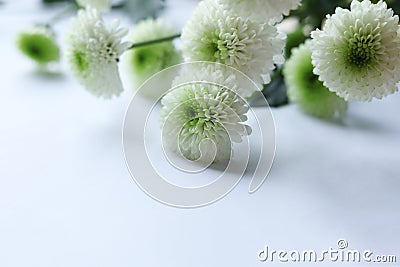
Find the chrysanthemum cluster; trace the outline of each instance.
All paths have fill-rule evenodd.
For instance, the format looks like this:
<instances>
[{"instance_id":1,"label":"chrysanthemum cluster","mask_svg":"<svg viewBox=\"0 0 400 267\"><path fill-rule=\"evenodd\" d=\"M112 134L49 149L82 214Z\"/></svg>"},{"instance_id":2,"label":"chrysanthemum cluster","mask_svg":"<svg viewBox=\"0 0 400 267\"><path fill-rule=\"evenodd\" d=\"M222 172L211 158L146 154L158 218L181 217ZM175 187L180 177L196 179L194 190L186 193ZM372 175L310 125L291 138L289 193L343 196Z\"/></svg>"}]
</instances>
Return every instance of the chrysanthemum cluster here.
<instances>
[{"instance_id":1,"label":"chrysanthemum cluster","mask_svg":"<svg viewBox=\"0 0 400 267\"><path fill-rule=\"evenodd\" d=\"M60 50L58 45L56 42L55 37L53 33L49 28L42 26L36 26L29 30L20 33L18 37L17 42L19 49L28 57L40 64L45 64L58 61L60 58Z\"/></svg>"},{"instance_id":2,"label":"chrysanthemum cluster","mask_svg":"<svg viewBox=\"0 0 400 267\"><path fill-rule=\"evenodd\" d=\"M183 54L185 61L208 61L222 63L235 68L247 75L259 84L270 82L269 72L279 63L283 63L283 57L282 55L285 43L285 36L279 33L276 27L268 24L266 19L264 22L254 21L239 15L232 9L218 0L205 0L200 3L191 18L183 29L182 34Z\"/></svg>"},{"instance_id":3,"label":"chrysanthemum cluster","mask_svg":"<svg viewBox=\"0 0 400 267\"><path fill-rule=\"evenodd\" d=\"M247 119L246 115L248 107L245 101L236 93L223 86L216 84L204 82L197 82L180 84L179 80L187 80L187 78L177 78L174 83L177 87L166 95L162 100L163 107L161 113L163 132L163 136L169 148L177 152L187 159L195 161L197 160L209 162L213 161L218 162L229 160L232 152L232 142L241 142L243 136L249 134L250 130L244 123ZM213 142L217 149L215 159L211 158L213 149ZM200 145L205 146L205 155L201 155Z\"/></svg>"},{"instance_id":4,"label":"chrysanthemum cluster","mask_svg":"<svg viewBox=\"0 0 400 267\"><path fill-rule=\"evenodd\" d=\"M107 28L97 9L89 8L84 10L80 10L77 17L72 19L70 29L67 36L68 49L67 56L73 73L80 83L85 86L88 91L98 96L102 96L108 98L119 95L123 90L118 70L118 65L119 57L131 44L120 40L129 32L125 29L119 28L119 22L116 20L112 22L111 26Z\"/></svg>"},{"instance_id":5,"label":"chrysanthemum cluster","mask_svg":"<svg viewBox=\"0 0 400 267\"><path fill-rule=\"evenodd\" d=\"M374 5L368 0L360 1L354 0L351 4L351 10L337 8L336 13L328 18L322 31L318 29L312 33L313 42L312 49L312 62L315 67L314 72L329 89L347 100L370 101L374 98L380 99L398 90L397 84L400 80L400 38L399 17L393 14L392 10L387 8L386 2L381 1Z\"/></svg>"},{"instance_id":6,"label":"chrysanthemum cluster","mask_svg":"<svg viewBox=\"0 0 400 267\"><path fill-rule=\"evenodd\" d=\"M232 68L241 75L245 74L255 82L260 89L264 83L270 83L270 71L274 69L276 64L280 64L284 62L283 52L285 44L285 35L279 32L274 23L282 18L282 14L298 6L299 0L270 1L212 0L203 0L198 6L182 31L182 49L183 57L186 62L200 61L218 63L223 65L214 64L206 66L199 63L199 67L175 79L175 84L186 84L168 93L162 100L163 110L164 133L171 147L190 160L198 160L200 156L199 146L202 141L210 139L218 146L217 161L228 159L231 154L232 141L240 142L242 137L250 133L250 128L242 124L247 118L248 105L241 97L250 97L254 91L249 88L242 88L239 84L234 71L221 68L217 66L227 66ZM255 14L264 10L264 14ZM173 119L166 119L168 114Z\"/></svg>"},{"instance_id":7,"label":"chrysanthemum cluster","mask_svg":"<svg viewBox=\"0 0 400 267\"><path fill-rule=\"evenodd\" d=\"M318 76L313 73L313 66L311 60L310 40L306 42L306 43L292 50L292 55L285 65L283 71L288 92L289 101L298 103L299 107L306 113L317 117L329 119L337 119L342 117L347 111L347 102L325 87L322 82L318 80Z\"/></svg>"},{"instance_id":8,"label":"chrysanthemum cluster","mask_svg":"<svg viewBox=\"0 0 400 267\"><path fill-rule=\"evenodd\" d=\"M181 60L180 52L176 49L172 41L166 41L132 49L123 54L123 60L132 79L135 88L136 88L152 75L166 68L179 63ZM133 43L138 43L160 39L176 34L177 31L170 25L162 19L148 19L138 23L132 28L129 40Z\"/></svg>"}]
</instances>

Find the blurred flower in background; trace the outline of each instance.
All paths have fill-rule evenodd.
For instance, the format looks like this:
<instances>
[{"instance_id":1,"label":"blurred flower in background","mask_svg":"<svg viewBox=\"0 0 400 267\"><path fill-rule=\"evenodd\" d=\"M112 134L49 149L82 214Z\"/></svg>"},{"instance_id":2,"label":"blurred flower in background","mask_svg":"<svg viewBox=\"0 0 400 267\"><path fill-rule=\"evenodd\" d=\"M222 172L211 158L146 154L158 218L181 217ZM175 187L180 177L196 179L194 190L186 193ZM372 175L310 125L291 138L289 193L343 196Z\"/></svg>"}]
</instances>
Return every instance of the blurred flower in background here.
<instances>
[{"instance_id":1,"label":"blurred flower in background","mask_svg":"<svg viewBox=\"0 0 400 267\"><path fill-rule=\"evenodd\" d=\"M130 76L132 85L135 90L147 79L156 73L166 68L177 64L181 62L181 55L179 50L177 50L172 40L167 41L158 42L133 48L125 53L122 58L123 64L127 69L128 75ZM149 18L138 23L132 27L129 39L133 44L139 44L148 41L160 39L174 35L179 31L175 30L169 23L161 19L153 19ZM147 96L158 95L157 92L148 92Z\"/></svg>"},{"instance_id":2,"label":"blurred flower in background","mask_svg":"<svg viewBox=\"0 0 400 267\"><path fill-rule=\"evenodd\" d=\"M44 65L52 62L56 62L60 60L60 49L55 39L55 35L48 27L44 26L35 26L35 27L20 33L17 38L17 43L18 47L22 53L40 65Z\"/></svg>"},{"instance_id":3,"label":"blurred flower in background","mask_svg":"<svg viewBox=\"0 0 400 267\"><path fill-rule=\"evenodd\" d=\"M347 102L324 86L323 84L313 72L314 68L311 61L311 42L309 39L307 42L294 49L293 49L291 58L286 63L284 67L283 72L288 90L288 96L290 101L298 104L301 109L306 113L320 118L333 119L339 119L344 116L347 110Z\"/></svg>"}]
</instances>

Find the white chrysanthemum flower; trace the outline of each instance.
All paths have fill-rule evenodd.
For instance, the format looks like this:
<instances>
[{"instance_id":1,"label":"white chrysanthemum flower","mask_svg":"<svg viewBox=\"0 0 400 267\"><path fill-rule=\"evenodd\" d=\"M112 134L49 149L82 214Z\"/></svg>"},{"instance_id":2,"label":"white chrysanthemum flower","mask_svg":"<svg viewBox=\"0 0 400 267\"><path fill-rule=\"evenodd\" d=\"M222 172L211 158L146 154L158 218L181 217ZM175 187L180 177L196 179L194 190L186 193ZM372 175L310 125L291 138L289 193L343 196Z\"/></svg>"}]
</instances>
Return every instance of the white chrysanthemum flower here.
<instances>
[{"instance_id":1,"label":"white chrysanthemum flower","mask_svg":"<svg viewBox=\"0 0 400 267\"><path fill-rule=\"evenodd\" d=\"M397 85L400 80L400 42L399 17L393 15L393 11L387 8L386 3L381 1L374 5L368 0L360 2L355 0L351 4L351 11L340 8L336 8L336 13L328 18L322 32L318 29L312 33L313 40L312 51L312 60L314 67L314 73L320 76L320 80L332 91L347 100L370 101L374 98L380 99L397 91Z\"/></svg>"},{"instance_id":2,"label":"white chrysanthemum flower","mask_svg":"<svg viewBox=\"0 0 400 267\"><path fill-rule=\"evenodd\" d=\"M241 71L259 84L264 83L268 83L270 80L269 71L275 68L275 64L283 63L283 49L285 45L285 36L277 32L277 28L266 23L255 23L248 19L237 15L225 8L219 1L211 0L205 0L199 4L193 15L184 28L182 32L182 50L185 61L208 61L222 63Z\"/></svg>"},{"instance_id":3,"label":"white chrysanthemum flower","mask_svg":"<svg viewBox=\"0 0 400 267\"><path fill-rule=\"evenodd\" d=\"M214 162L223 162L230 159L232 151L232 142L242 142L242 137L249 134L251 129L243 123L247 120L246 114L249 108L245 101L235 93L224 86L207 83L195 82L190 84L176 85L177 87L165 95L162 101L161 119L163 130L163 136L169 148L186 158L193 161L199 160L209 162L211 161L213 147L212 142L216 145L217 150ZM201 155L200 146L204 144L206 155Z\"/></svg>"},{"instance_id":4,"label":"white chrysanthemum flower","mask_svg":"<svg viewBox=\"0 0 400 267\"><path fill-rule=\"evenodd\" d=\"M245 18L249 18L256 21L276 23L283 19L283 15L289 15L289 12L299 7L302 0L220 0L223 4L232 9L236 12L241 16Z\"/></svg>"},{"instance_id":5,"label":"white chrysanthemum flower","mask_svg":"<svg viewBox=\"0 0 400 267\"><path fill-rule=\"evenodd\" d=\"M76 2L79 6L87 8L88 7L90 7L98 9L100 11L109 11L111 8L111 0L76 0Z\"/></svg>"},{"instance_id":6,"label":"white chrysanthemum flower","mask_svg":"<svg viewBox=\"0 0 400 267\"><path fill-rule=\"evenodd\" d=\"M119 27L119 21L114 20L108 30L104 22L99 13L96 9L88 8L89 9L79 11L78 16L72 19L71 26L67 35L67 41L69 48L67 52L67 56L73 73L80 83L85 86L88 91L98 96L102 96L105 98L110 98L115 95L119 95L123 90L119 74L118 67L119 56L131 45L127 42L121 43L122 37L126 35L128 31Z\"/></svg>"},{"instance_id":7,"label":"white chrysanthemum flower","mask_svg":"<svg viewBox=\"0 0 400 267\"><path fill-rule=\"evenodd\" d=\"M158 43L134 48L124 53L122 60L128 72L134 86L136 90L143 82L156 73L181 62L181 54L174 46L173 41L165 41ZM137 24L131 29L131 33L129 39L132 43L138 43L155 40L175 35L177 31L172 26L162 19L146 19ZM158 92L143 92L148 95L158 95Z\"/></svg>"}]
</instances>

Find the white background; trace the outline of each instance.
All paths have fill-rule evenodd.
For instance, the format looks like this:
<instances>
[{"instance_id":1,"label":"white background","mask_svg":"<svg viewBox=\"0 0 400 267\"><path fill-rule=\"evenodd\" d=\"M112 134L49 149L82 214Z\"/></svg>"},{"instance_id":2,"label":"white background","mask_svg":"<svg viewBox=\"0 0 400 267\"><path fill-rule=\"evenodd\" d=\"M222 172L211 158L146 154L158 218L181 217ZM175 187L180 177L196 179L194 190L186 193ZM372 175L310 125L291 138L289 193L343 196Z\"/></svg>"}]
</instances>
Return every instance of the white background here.
<instances>
[{"instance_id":1,"label":"white background","mask_svg":"<svg viewBox=\"0 0 400 267\"><path fill-rule=\"evenodd\" d=\"M378 254L396 255L400 262L400 153L400 95L396 94L372 103L352 103L348 115L343 124L332 124L305 116L293 105L273 110L276 123L277 139L276 159L267 181L254 196L247 193L248 181L242 181L234 191L221 201L201 209L182 210L164 206L145 195L132 180L125 165L122 149L122 126L124 113L132 93L126 92L118 99L108 101L96 98L86 92L69 74L63 63L61 67L62 74L51 75L40 73L31 62L18 52L15 45L16 33L36 22L44 21L55 12L43 10L36 1L11 1L0 8L0 267L64 267L192 266L284 266L289 264L259 263L256 253L266 245L275 250L309 249L322 250L336 247L337 239L346 238L350 249L371 250ZM187 19L194 2L175 1L175 9L166 14L179 26ZM56 26L61 41L67 22ZM395 264L370 264L366 266L399 266Z\"/></svg>"}]
</instances>

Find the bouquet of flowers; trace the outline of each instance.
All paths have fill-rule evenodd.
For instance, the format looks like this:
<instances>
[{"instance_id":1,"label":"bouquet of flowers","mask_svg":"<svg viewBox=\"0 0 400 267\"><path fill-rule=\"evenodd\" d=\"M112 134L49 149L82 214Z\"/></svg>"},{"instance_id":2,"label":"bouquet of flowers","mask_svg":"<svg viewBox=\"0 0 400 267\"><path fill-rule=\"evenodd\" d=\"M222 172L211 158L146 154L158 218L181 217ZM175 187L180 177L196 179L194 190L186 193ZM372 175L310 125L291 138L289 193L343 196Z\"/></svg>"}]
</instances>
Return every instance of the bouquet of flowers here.
<instances>
[{"instance_id":1,"label":"bouquet of flowers","mask_svg":"<svg viewBox=\"0 0 400 267\"><path fill-rule=\"evenodd\" d=\"M263 91L271 106L279 106L290 102L297 103L300 109L310 115L329 120L339 120L345 116L349 101L370 101L383 98L397 91L400 78L400 38L399 17L394 13L400 11L400 1L341 0L317 2L313 0L204 0L199 2L191 17L181 31L175 30L168 22L154 17L157 12L149 12L154 16L137 22L132 28L128 37L128 30L120 27L118 21L114 21L108 26L101 14L112 11L111 0L78 0L72 4L74 10L79 9L76 16L71 19L70 27L65 34L66 51L62 53L56 41L54 32L49 22L19 34L18 45L21 51L42 66L49 66L64 56L78 82L91 93L99 97L110 98L119 96L126 86L121 83L119 68L124 66L133 78L131 87L137 88L152 75L169 67L184 62L199 62L198 67L187 69L178 75L170 87L175 89L163 93L160 116L166 139L172 149L187 159L194 161L201 159L200 144L209 139L205 151L212 150L215 145L218 152L211 160L224 161L231 156L231 142L241 142L242 137L251 134L251 129L246 123L248 111L252 102L256 102L254 90L240 87L233 74L222 71L223 66L235 69L253 81L259 91ZM157 2L156 11L164 3ZM127 8L123 1L120 6ZM192 84L191 81L204 82ZM217 63L210 66L207 62ZM177 43L172 41L181 38Z\"/></svg>"}]
</instances>

